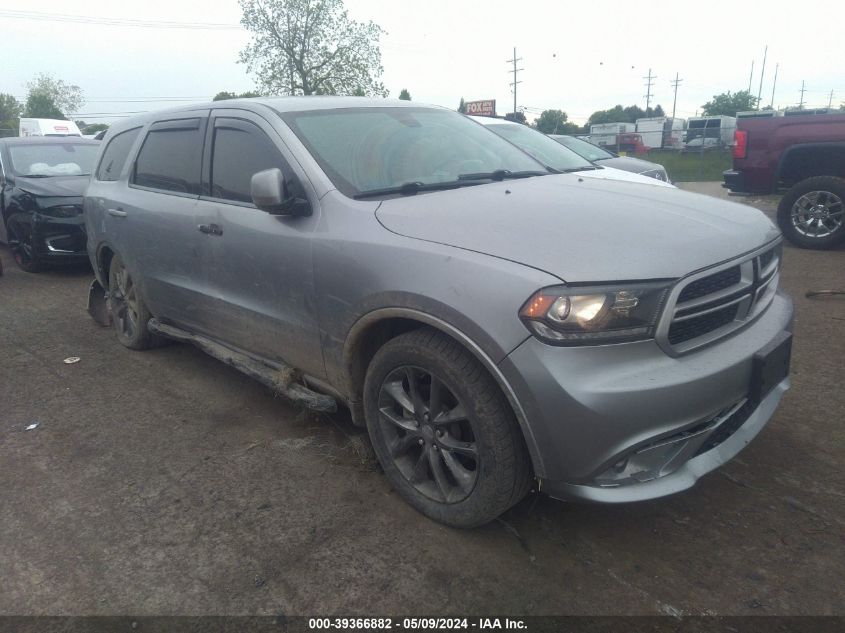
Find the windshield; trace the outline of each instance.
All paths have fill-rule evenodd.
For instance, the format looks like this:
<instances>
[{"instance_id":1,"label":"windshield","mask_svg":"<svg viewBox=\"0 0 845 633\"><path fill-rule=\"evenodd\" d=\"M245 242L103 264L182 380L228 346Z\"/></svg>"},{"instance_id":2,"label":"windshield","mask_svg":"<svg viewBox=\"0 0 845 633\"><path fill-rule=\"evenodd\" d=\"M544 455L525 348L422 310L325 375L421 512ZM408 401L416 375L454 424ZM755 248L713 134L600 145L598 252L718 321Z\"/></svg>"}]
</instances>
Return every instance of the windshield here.
<instances>
[{"instance_id":1,"label":"windshield","mask_svg":"<svg viewBox=\"0 0 845 633\"><path fill-rule=\"evenodd\" d=\"M516 145L547 166L559 171L572 171L582 169L594 169L593 165L582 157L558 143L544 134L524 125L509 124L508 123L485 125L492 131Z\"/></svg>"},{"instance_id":2,"label":"windshield","mask_svg":"<svg viewBox=\"0 0 845 633\"><path fill-rule=\"evenodd\" d=\"M570 136L555 136L554 140L575 152L588 160L593 161L602 160L615 157L612 154L586 141Z\"/></svg>"},{"instance_id":3,"label":"windshield","mask_svg":"<svg viewBox=\"0 0 845 633\"><path fill-rule=\"evenodd\" d=\"M99 145L64 143L51 144L37 143L39 144L13 145L9 146L9 151L12 170L18 176L40 177L61 176L77 176L90 175L96 154L99 149Z\"/></svg>"},{"instance_id":4,"label":"windshield","mask_svg":"<svg viewBox=\"0 0 845 633\"><path fill-rule=\"evenodd\" d=\"M430 191L439 183L467 183L467 175L475 176L505 172L536 172L547 173L545 168L526 154L474 122L455 112L427 108L377 107L373 108L351 108L284 113L283 117L339 190L350 197L371 192L396 189L414 182L417 186L403 189L403 193Z\"/></svg>"}]
</instances>

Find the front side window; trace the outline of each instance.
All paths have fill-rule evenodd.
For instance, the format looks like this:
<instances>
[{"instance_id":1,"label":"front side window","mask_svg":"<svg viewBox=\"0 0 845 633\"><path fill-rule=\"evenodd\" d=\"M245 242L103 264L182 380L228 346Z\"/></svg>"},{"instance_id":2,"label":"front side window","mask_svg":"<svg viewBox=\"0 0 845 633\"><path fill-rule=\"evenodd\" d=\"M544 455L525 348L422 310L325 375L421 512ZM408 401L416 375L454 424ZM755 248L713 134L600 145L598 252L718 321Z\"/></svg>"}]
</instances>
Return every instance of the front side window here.
<instances>
[{"instance_id":1,"label":"front side window","mask_svg":"<svg viewBox=\"0 0 845 633\"><path fill-rule=\"evenodd\" d=\"M103 181L117 181L128 158L131 149L142 128L136 128L117 135L111 139L102 156L96 175L97 179Z\"/></svg>"},{"instance_id":2,"label":"front side window","mask_svg":"<svg viewBox=\"0 0 845 633\"><path fill-rule=\"evenodd\" d=\"M411 183L423 185L457 182L472 175L499 171L548 173L544 166L516 147L467 118L453 111L422 108L375 107L371 108L349 108L315 111L289 112L282 116L339 190L349 196L398 187Z\"/></svg>"},{"instance_id":3,"label":"front side window","mask_svg":"<svg viewBox=\"0 0 845 633\"><path fill-rule=\"evenodd\" d=\"M37 178L42 177L69 176L85 176L90 175L98 148L98 144L50 143L31 143L31 144L9 145L9 154L11 171L18 176Z\"/></svg>"},{"instance_id":4,"label":"front side window","mask_svg":"<svg viewBox=\"0 0 845 633\"><path fill-rule=\"evenodd\" d=\"M279 168L286 172L284 160L270 140L257 126L239 121L228 124L225 119L218 119L215 127L212 152L211 177L211 197L245 203L252 203L250 188L252 176L261 171L273 168Z\"/></svg>"},{"instance_id":5,"label":"front side window","mask_svg":"<svg viewBox=\"0 0 845 633\"><path fill-rule=\"evenodd\" d=\"M200 175L203 144L203 131L200 119L187 119L183 121L171 121L154 124L151 128L138 155L134 171L133 184L173 192L196 195L200 193Z\"/></svg>"}]
</instances>

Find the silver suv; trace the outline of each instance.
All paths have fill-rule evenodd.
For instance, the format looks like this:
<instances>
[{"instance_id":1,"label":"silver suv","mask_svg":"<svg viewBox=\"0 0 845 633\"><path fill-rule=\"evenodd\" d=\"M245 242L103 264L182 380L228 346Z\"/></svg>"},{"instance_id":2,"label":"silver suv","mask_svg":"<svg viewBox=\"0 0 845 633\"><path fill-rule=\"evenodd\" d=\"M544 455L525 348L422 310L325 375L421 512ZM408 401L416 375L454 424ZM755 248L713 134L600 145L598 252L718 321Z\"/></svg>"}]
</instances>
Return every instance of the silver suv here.
<instances>
[{"instance_id":1,"label":"silver suv","mask_svg":"<svg viewBox=\"0 0 845 633\"><path fill-rule=\"evenodd\" d=\"M84 204L90 257L97 275L90 298L92 313L113 323L118 341L131 349L147 349L166 339L189 341L296 401L323 411L346 405L355 424L366 426L385 475L405 500L432 519L454 526L476 526L492 519L524 497L532 482L556 498L619 502L648 499L683 490L739 452L770 419L788 384L792 303L778 291L782 239L775 225L753 208L667 188L553 172L483 126L452 111L400 101L316 97L228 101L152 114L114 124L106 135Z\"/></svg>"}]
</instances>

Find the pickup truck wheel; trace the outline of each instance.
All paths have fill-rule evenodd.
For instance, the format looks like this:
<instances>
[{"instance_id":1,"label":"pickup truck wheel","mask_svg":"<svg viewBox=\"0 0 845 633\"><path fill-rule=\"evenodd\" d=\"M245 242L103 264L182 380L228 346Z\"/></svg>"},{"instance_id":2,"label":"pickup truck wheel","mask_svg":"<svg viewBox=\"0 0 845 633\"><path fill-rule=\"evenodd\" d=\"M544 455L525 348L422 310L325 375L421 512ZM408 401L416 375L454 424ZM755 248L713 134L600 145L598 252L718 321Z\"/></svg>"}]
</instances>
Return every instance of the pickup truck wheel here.
<instances>
[{"instance_id":1,"label":"pickup truck wheel","mask_svg":"<svg viewBox=\"0 0 845 633\"><path fill-rule=\"evenodd\" d=\"M139 350L149 349L159 345L159 339L148 330L147 325L151 315L144 304L138 292L134 281L119 255L115 254L111 259L109 271L109 295L108 302L116 337L121 344L130 349Z\"/></svg>"},{"instance_id":2,"label":"pickup truck wheel","mask_svg":"<svg viewBox=\"0 0 845 633\"><path fill-rule=\"evenodd\" d=\"M531 477L530 462L522 435L512 410L496 384L478 360L452 339L432 329L424 328L393 338L379 350L369 366L365 382L364 399L368 430L377 456L391 484L407 502L423 514L439 522L456 527L475 527L494 519L521 499L527 492Z\"/></svg>"},{"instance_id":3,"label":"pickup truck wheel","mask_svg":"<svg viewBox=\"0 0 845 633\"><path fill-rule=\"evenodd\" d=\"M831 248L845 240L845 179L825 176L820 176L806 179L796 184L785 195L778 206L778 223L785 236L794 244L799 247L819 250Z\"/></svg>"},{"instance_id":4,"label":"pickup truck wheel","mask_svg":"<svg viewBox=\"0 0 845 633\"><path fill-rule=\"evenodd\" d=\"M7 227L8 243L16 264L24 271L33 273L40 272L43 268L43 264L36 251L33 243L31 227L28 222L24 222L13 216L7 221Z\"/></svg>"}]
</instances>

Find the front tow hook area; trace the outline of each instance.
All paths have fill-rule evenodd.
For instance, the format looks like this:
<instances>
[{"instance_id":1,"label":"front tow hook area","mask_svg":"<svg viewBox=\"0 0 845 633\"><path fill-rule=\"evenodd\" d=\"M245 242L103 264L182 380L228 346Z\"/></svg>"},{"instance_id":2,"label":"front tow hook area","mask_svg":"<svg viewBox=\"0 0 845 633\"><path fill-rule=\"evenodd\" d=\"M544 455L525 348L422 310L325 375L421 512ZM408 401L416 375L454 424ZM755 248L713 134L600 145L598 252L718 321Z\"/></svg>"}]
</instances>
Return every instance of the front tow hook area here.
<instances>
[{"instance_id":1,"label":"front tow hook area","mask_svg":"<svg viewBox=\"0 0 845 633\"><path fill-rule=\"evenodd\" d=\"M94 320L103 327L111 327L111 317L108 306L108 293L101 285L98 280L94 279L90 285L87 304L87 310Z\"/></svg>"}]
</instances>

